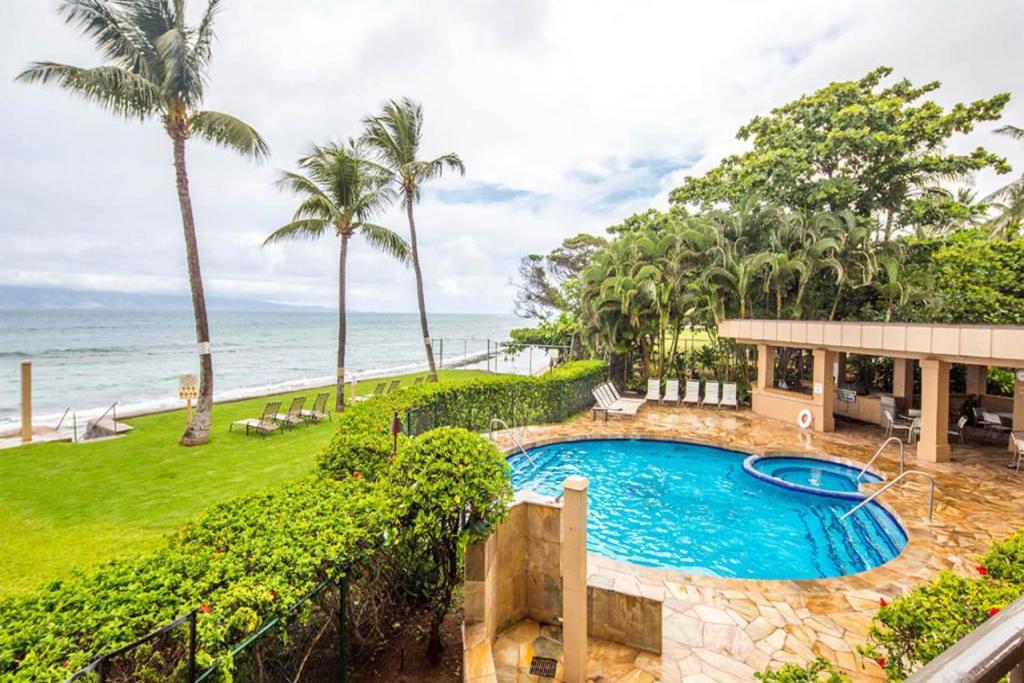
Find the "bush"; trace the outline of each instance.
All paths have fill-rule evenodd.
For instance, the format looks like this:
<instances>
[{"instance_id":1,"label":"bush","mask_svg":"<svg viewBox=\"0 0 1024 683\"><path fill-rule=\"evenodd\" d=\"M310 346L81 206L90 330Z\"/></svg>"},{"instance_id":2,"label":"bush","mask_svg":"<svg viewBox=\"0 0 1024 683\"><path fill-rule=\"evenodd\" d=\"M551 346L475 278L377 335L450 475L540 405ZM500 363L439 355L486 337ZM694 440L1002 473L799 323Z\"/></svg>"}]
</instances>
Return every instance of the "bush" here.
<instances>
[{"instance_id":1,"label":"bush","mask_svg":"<svg viewBox=\"0 0 1024 683\"><path fill-rule=\"evenodd\" d=\"M394 444L391 436L376 432L371 433L361 432L339 432L335 433L329 443L318 456L318 465L322 474L338 479L343 479L351 476L362 477L375 480L388 471L393 456ZM404 435L400 435L399 440L400 447L404 447L407 439Z\"/></svg>"},{"instance_id":2,"label":"bush","mask_svg":"<svg viewBox=\"0 0 1024 683\"><path fill-rule=\"evenodd\" d=\"M389 480L397 517L396 535L428 560L431 576L424 584L431 587L428 597L432 607L431 629L428 650L435 656L441 651L440 628L451 604L453 592L460 579L462 554L467 543L487 536L492 528L505 517L512 495L508 464L503 454L489 441L462 428L443 427L420 436L396 458Z\"/></svg>"},{"instance_id":3,"label":"bush","mask_svg":"<svg viewBox=\"0 0 1024 683\"><path fill-rule=\"evenodd\" d=\"M902 681L918 668L943 652L1024 593L1024 530L994 545L980 562L977 578L967 578L943 571L935 581L918 587L906 595L881 607L869 631L870 644L861 648L862 654L875 660L885 669L890 681Z\"/></svg>"},{"instance_id":4,"label":"bush","mask_svg":"<svg viewBox=\"0 0 1024 683\"><path fill-rule=\"evenodd\" d=\"M817 658L814 662L805 667L792 664L785 664L777 670L767 669L763 672L755 673L755 678L766 683L850 683L849 677L836 670L832 664L821 658Z\"/></svg>"}]
</instances>

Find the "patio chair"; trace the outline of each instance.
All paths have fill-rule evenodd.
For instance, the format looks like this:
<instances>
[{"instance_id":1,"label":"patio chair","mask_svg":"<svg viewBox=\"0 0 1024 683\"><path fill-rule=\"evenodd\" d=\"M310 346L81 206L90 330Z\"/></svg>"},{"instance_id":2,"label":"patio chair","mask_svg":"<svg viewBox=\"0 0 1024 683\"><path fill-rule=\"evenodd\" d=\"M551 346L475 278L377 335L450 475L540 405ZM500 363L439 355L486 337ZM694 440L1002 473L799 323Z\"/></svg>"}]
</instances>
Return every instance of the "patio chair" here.
<instances>
[{"instance_id":1,"label":"patio chair","mask_svg":"<svg viewBox=\"0 0 1024 683\"><path fill-rule=\"evenodd\" d=\"M886 429L886 437L891 437L896 432L906 432L906 437L899 437L909 444L913 444L916 434L919 429L919 418L915 418L910 422L897 422L890 411L882 411L887 424Z\"/></svg>"},{"instance_id":2,"label":"patio chair","mask_svg":"<svg viewBox=\"0 0 1024 683\"><path fill-rule=\"evenodd\" d=\"M401 384L401 379L396 379L391 382L387 389L385 393L389 394L393 392L398 389Z\"/></svg>"},{"instance_id":3,"label":"patio chair","mask_svg":"<svg viewBox=\"0 0 1024 683\"><path fill-rule=\"evenodd\" d=\"M704 397L701 404L703 406L718 406L720 399L719 393L720 387L720 383L717 381L705 381Z\"/></svg>"},{"instance_id":4,"label":"patio chair","mask_svg":"<svg viewBox=\"0 0 1024 683\"><path fill-rule=\"evenodd\" d=\"M660 379L649 379L647 386L647 393L644 400L653 401L661 401L661 383Z\"/></svg>"},{"instance_id":5,"label":"patio chair","mask_svg":"<svg viewBox=\"0 0 1024 683\"><path fill-rule=\"evenodd\" d=\"M687 380L686 385L685 394L682 400L683 405L691 403L698 406L700 402L700 380Z\"/></svg>"},{"instance_id":6,"label":"patio chair","mask_svg":"<svg viewBox=\"0 0 1024 683\"><path fill-rule=\"evenodd\" d=\"M301 410L300 414L302 418L308 422L319 422L325 418L331 421L331 413L325 408L331 392L322 392L317 394L311 409L307 410Z\"/></svg>"},{"instance_id":7,"label":"patio chair","mask_svg":"<svg viewBox=\"0 0 1024 683\"><path fill-rule=\"evenodd\" d=\"M666 387L665 394L660 401L664 404L667 403L672 403L677 404L679 401L679 380L674 379L666 380Z\"/></svg>"},{"instance_id":8,"label":"patio chair","mask_svg":"<svg viewBox=\"0 0 1024 683\"><path fill-rule=\"evenodd\" d=\"M991 412L986 411L982 411L980 424L984 429L986 433L994 434L997 439L1002 436L1011 434L1012 428L1005 426L999 416Z\"/></svg>"},{"instance_id":9,"label":"patio chair","mask_svg":"<svg viewBox=\"0 0 1024 683\"><path fill-rule=\"evenodd\" d=\"M1024 457L1024 433L1011 432L1011 438L1015 448L1015 452L1012 460L1007 466L1015 470L1019 475L1021 467L1021 462Z\"/></svg>"},{"instance_id":10,"label":"patio chair","mask_svg":"<svg viewBox=\"0 0 1024 683\"><path fill-rule=\"evenodd\" d=\"M276 421L283 426L287 428L294 427L304 422L302 415L302 410L307 398L306 396L299 396L293 398L289 407L286 413L278 413L276 416Z\"/></svg>"},{"instance_id":11,"label":"patio chair","mask_svg":"<svg viewBox=\"0 0 1024 683\"><path fill-rule=\"evenodd\" d=\"M958 420L955 427L948 430L948 435L958 437L959 441L961 445L965 443L964 436L964 429L968 422L968 418L966 415L962 415Z\"/></svg>"},{"instance_id":12,"label":"patio chair","mask_svg":"<svg viewBox=\"0 0 1024 683\"><path fill-rule=\"evenodd\" d=\"M361 402L369 400L373 398L384 394L387 387L387 382L378 383L374 390L371 394L363 396L358 396L354 398L354 402Z\"/></svg>"},{"instance_id":13,"label":"patio chair","mask_svg":"<svg viewBox=\"0 0 1024 683\"><path fill-rule=\"evenodd\" d=\"M281 405L281 401L274 401L267 403L260 417L234 421L229 426L229 433L235 425L241 425L245 427L246 437L252 430L264 437L278 428L276 417Z\"/></svg>"},{"instance_id":14,"label":"patio chair","mask_svg":"<svg viewBox=\"0 0 1024 683\"><path fill-rule=\"evenodd\" d=\"M623 399L615 399L613 393L609 387L609 383L605 382L591 390L597 404L592 409L592 419L596 419L597 412L604 412L605 420L611 415L621 415L627 417L634 417L637 413L642 403L636 403L635 400Z\"/></svg>"},{"instance_id":15,"label":"patio chair","mask_svg":"<svg viewBox=\"0 0 1024 683\"><path fill-rule=\"evenodd\" d=\"M719 407L727 407L738 408L737 385L736 383L724 383L722 397L719 403Z\"/></svg>"},{"instance_id":16,"label":"patio chair","mask_svg":"<svg viewBox=\"0 0 1024 683\"><path fill-rule=\"evenodd\" d=\"M637 405L638 408L646 403L646 398L624 397L622 396L613 382L607 381L603 384L607 390L611 395L614 401L620 401L624 403Z\"/></svg>"}]
</instances>

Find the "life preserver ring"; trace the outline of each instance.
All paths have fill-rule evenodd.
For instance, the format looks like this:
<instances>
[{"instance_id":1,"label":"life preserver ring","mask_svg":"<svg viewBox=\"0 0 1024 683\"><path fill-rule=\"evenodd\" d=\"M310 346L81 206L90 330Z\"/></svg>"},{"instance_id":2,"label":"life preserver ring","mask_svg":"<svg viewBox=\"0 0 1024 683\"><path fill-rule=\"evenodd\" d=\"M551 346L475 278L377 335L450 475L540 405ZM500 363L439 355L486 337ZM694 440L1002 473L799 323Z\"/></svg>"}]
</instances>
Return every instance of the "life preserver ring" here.
<instances>
[{"instance_id":1,"label":"life preserver ring","mask_svg":"<svg viewBox=\"0 0 1024 683\"><path fill-rule=\"evenodd\" d=\"M809 409L802 409L797 417L797 423L800 428L807 429L812 425L813 419L813 415Z\"/></svg>"}]
</instances>

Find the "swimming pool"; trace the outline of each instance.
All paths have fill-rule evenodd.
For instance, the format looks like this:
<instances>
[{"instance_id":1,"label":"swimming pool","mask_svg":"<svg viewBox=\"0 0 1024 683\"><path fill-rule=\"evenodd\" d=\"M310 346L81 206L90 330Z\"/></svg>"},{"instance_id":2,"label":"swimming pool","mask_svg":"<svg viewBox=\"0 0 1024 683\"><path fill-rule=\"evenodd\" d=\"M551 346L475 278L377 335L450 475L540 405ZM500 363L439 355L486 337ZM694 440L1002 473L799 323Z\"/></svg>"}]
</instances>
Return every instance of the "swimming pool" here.
<instances>
[{"instance_id":1,"label":"swimming pool","mask_svg":"<svg viewBox=\"0 0 1024 683\"><path fill-rule=\"evenodd\" d=\"M855 506L859 500L784 488L754 477L742 467L747 454L701 445L638 439L634 440L593 440L558 443L529 450L534 466L521 453L509 457L514 487L553 497L559 495L565 477L576 474L589 479L588 550L597 554L642 565L724 577L767 579L805 579L826 578L860 572L880 565L900 554L908 539L903 529L885 509L873 502L844 521L839 518Z\"/></svg>"}]
</instances>

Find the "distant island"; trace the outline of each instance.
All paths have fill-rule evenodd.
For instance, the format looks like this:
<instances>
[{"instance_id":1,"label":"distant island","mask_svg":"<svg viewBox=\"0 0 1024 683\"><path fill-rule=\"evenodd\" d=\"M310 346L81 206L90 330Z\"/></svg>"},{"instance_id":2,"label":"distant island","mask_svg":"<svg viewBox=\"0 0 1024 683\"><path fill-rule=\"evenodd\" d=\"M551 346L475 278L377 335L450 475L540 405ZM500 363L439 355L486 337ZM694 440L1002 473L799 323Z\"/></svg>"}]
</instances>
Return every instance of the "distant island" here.
<instances>
[{"instance_id":1,"label":"distant island","mask_svg":"<svg viewBox=\"0 0 1024 683\"><path fill-rule=\"evenodd\" d=\"M92 290L80 290L64 288L9 285L0 285L0 311L23 310L92 310L147 311L191 311L191 298L187 295L172 295ZM207 302L209 310L232 311L324 311L330 308L315 306L296 306L252 299L208 297Z\"/></svg>"}]
</instances>

